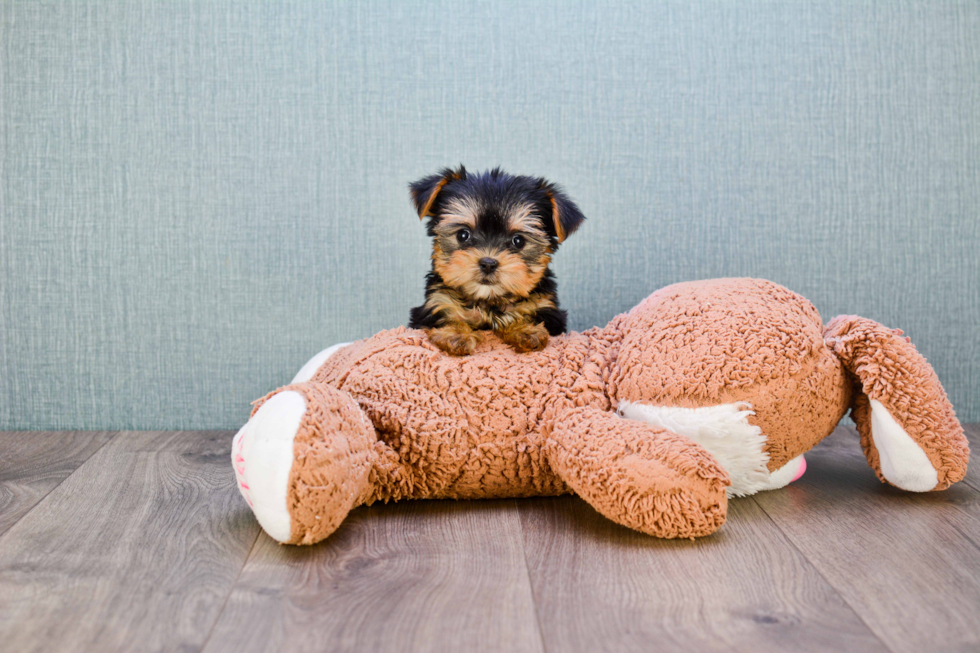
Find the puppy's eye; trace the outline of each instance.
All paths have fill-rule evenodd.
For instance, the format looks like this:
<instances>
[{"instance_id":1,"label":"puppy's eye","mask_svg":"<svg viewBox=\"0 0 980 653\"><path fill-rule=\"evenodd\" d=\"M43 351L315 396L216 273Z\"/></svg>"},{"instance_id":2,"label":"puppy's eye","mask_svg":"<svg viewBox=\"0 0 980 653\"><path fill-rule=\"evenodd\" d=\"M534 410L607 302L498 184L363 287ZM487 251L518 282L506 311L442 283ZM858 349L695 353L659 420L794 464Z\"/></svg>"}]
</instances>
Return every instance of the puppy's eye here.
<instances>
[{"instance_id":1,"label":"puppy's eye","mask_svg":"<svg viewBox=\"0 0 980 653\"><path fill-rule=\"evenodd\" d=\"M521 249L525 246L526 242L525 238L522 235L518 234L513 236L512 241L512 245L517 249Z\"/></svg>"},{"instance_id":2,"label":"puppy's eye","mask_svg":"<svg viewBox=\"0 0 980 653\"><path fill-rule=\"evenodd\" d=\"M462 229L456 233L456 237L459 243L467 243L470 239L471 235L470 231L466 229Z\"/></svg>"}]
</instances>

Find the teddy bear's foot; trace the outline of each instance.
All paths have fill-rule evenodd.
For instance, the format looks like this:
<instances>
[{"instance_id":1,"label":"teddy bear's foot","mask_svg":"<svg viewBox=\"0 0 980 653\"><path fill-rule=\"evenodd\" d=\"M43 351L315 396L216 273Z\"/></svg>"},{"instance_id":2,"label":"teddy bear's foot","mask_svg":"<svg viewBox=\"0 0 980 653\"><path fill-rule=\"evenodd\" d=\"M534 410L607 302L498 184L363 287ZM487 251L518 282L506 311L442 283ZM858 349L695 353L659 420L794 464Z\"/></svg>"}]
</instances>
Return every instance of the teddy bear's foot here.
<instances>
[{"instance_id":1,"label":"teddy bear's foot","mask_svg":"<svg viewBox=\"0 0 980 653\"><path fill-rule=\"evenodd\" d=\"M824 328L825 342L839 357L844 367L859 383L859 390L852 403L852 417L861 436L861 443L869 463L880 479L902 489L920 492L945 489L965 476L969 455L969 446L962 428L932 367L899 330L893 330L871 320L855 316L838 316Z\"/></svg>"},{"instance_id":2,"label":"teddy bear's foot","mask_svg":"<svg viewBox=\"0 0 980 653\"><path fill-rule=\"evenodd\" d=\"M320 541L334 532L352 508L361 503L370 495L369 475L374 459L373 443L377 441L376 432L359 407L349 395L332 387L307 384L296 384L275 392L260 402L249 421L233 439L232 459L240 491L252 509L262 527L270 537L282 543L311 544Z\"/></svg>"},{"instance_id":3,"label":"teddy bear's foot","mask_svg":"<svg viewBox=\"0 0 980 653\"><path fill-rule=\"evenodd\" d=\"M268 400L239 431L233 439L232 458L240 492L248 503L260 524L269 536L280 542L289 542L292 530L287 498L289 477L293 462L293 446L295 436L306 410L306 399L297 392L282 392Z\"/></svg>"},{"instance_id":4,"label":"teddy bear's foot","mask_svg":"<svg viewBox=\"0 0 980 653\"><path fill-rule=\"evenodd\" d=\"M352 343L348 342L334 345L323 350L310 359L299 371L290 383L294 384L309 381L329 358L337 351L351 344Z\"/></svg>"},{"instance_id":5,"label":"teddy bear's foot","mask_svg":"<svg viewBox=\"0 0 980 653\"><path fill-rule=\"evenodd\" d=\"M709 535L724 523L727 512L726 489L730 483L728 474L708 451L692 441L669 430L641 422L620 418L613 413L591 408L578 408L559 418L545 446L549 462L565 483L599 512L617 523L658 537L669 538L685 538Z\"/></svg>"},{"instance_id":6,"label":"teddy bear's foot","mask_svg":"<svg viewBox=\"0 0 980 653\"><path fill-rule=\"evenodd\" d=\"M804 456L800 455L792 459L782 467L770 473L768 484L764 487L760 488L759 491L765 491L779 489L786 486L802 477L806 470L807 466Z\"/></svg>"},{"instance_id":7,"label":"teddy bear's foot","mask_svg":"<svg viewBox=\"0 0 980 653\"><path fill-rule=\"evenodd\" d=\"M904 490L921 492L933 490L939 483L937 470L933 466L924 450L908 434L880 401L868 399L868 408L863 409L864 414L870 411L870 422L871 440L877 452L880 471L881 475L891 484ZM862 405L865 398L861 398Z\"/></svg>"}]
</instances>

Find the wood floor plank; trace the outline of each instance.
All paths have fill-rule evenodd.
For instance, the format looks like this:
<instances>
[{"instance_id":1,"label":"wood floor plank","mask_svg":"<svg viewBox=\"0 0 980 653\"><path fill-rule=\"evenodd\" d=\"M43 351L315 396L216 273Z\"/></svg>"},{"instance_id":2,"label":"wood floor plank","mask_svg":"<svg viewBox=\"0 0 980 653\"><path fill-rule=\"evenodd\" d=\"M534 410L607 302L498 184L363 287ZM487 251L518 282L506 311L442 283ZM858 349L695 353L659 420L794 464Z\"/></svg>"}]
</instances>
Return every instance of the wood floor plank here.
<instances>
[{"instance_id":1,"label":"wood floor plank","mask_svg":"<svg viewBox=\"0 0 980 653\"><path fill-rule=\"evenodd\" d=\"M114 432L0 432L0 536L4 533L101 447L114 436Z\"/></svg>"},{"instance_id":2,"label":"wood floor plank","mask_svg":"<svg viewBox=\"0 0 980 653\"><path fill-rule=\"evenodd\" d=\"M853 430L842 429L808 455L808 474L788 488L731 502L730 520L718 535L693 542L660 541L613 525L576 498L479 502L421 502L357 509L336 535L317 547L279 547L262 533L236 490L228 455L231 433L0 433L0 648L12 650L231 650L652 650L771 650L775 649L950 650L980 648L980 467L974 459L965 481L943 493L908 494L879 483L868 468ZM966 427L975 453L980 450L980 427Z\"/></svg>"},{"instance_id":3,"label":"wood floor plank","mask_svg":"<svg viewBox=\"0 0 980 653\"><path fill-rule=\"evenodd\" d=\"M694 541L661 540L615 525L575 497L526 501L519 504L531 580L547 651L731 651L886 650L883 645L773 524L751 498L731 500L728 523L715 535Z\"/></svg>"},{"instance_id":4,"label":"wood floor plank","mask_svg":"<svg viewBox=\"0 0 980 653\"><path fill-rule=\"evenodd\" d=\"M259 532L256 522L238 495L229 457L231 432L122 433L103 447L0 538L0 640L9 651L122 651L198 649L207 637Z\"/></svg>"},{"instance_id":5,"label":"wood floor plank","mask_svg":"<svg viewBox=\"0 0 980 653\"><path fill-rule=\"evenodd\" d=\"M315 547L284 547L261 535L204 651L397 651L541 651L541 641L523 554L518 516L514 501L453 502L427 501L357 508L334 535Z\"/></svg>"},{"instance_id":6,"label":"wood floor plank","mask_svg":"<svg viewBox=\"0 0 980 653\"><path fill-rule=\"evenodd\" d=\"M852 427L842 428L807 455L808 469L804 477L784 490L757 494L757 502L797 547L881 639L895 652L933 650L977 650L980 640L980 492L962 482L942 492L920 494L904 492L879 482L867 465Z\"/></svg>"}]
</instances>

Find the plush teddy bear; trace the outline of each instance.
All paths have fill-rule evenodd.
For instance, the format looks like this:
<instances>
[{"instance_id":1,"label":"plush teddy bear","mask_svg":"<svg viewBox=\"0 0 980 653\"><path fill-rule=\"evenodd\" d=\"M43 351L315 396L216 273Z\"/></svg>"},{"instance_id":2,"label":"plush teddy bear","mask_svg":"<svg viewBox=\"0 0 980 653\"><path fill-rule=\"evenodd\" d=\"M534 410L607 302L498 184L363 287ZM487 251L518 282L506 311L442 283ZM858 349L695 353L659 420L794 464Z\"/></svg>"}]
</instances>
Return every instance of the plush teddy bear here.
<instances>
[{"instance_id":1,"label":"plush teddy bear","mask_svg":"<svg viewBox=\"0 0 980 653\"><path fill-rule=\"evenodd\" d=\"M850 407L868 462L880 479L908 491L942 490L964 477L969 454L967 441L934 371L901 333L859 316L840 316L825 326L810 302L775 283L751 279L724 279L678 284L660 290L604 327L555 337L544 350L518 354L491 335L470 357L451 357L432 345L421 331L400 328L326 350L310 361L290 384L257 401L250 420L234 437L232 458L241 491L266 533L282 543L313 544L333 534L352 508L378 501L431 498L471 499L576 494L616 523L659 537L690 538L711 534L726 521L727 498L780 488L799 477L805 469L803 454L827 436Z\"/></svg>"}]
</instances>

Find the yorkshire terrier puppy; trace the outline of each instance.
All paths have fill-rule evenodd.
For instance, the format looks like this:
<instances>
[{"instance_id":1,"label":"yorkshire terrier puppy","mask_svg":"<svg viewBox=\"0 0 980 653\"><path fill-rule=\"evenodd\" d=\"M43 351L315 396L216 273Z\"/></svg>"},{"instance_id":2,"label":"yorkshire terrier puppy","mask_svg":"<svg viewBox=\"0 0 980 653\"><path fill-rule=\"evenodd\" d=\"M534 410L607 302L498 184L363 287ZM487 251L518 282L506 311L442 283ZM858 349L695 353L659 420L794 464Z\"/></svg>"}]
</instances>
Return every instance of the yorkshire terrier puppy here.
<instances>
[{"instance_id":1,"label":"yorkshire terrier puppy","mask_svg":"<svg viewBox=\"0 0 980 653\"><path fill-rule=\"evenodd\" d=\"M585 221L579 209L558 187L542 178L513 176L498 169L470 175L462 165L457 170L447 169L409 185L419 219L429 218L426 231L433 240L432 267L426 278L425 303L411 310L409 327L424 329L433 343L451 355L470 355L481 340L481 331L492 330L519 353L545 348L551 336L566 332L566 311L559 309L556 281L548 266L557 247Z\"/></svg>"}]
</instances>

